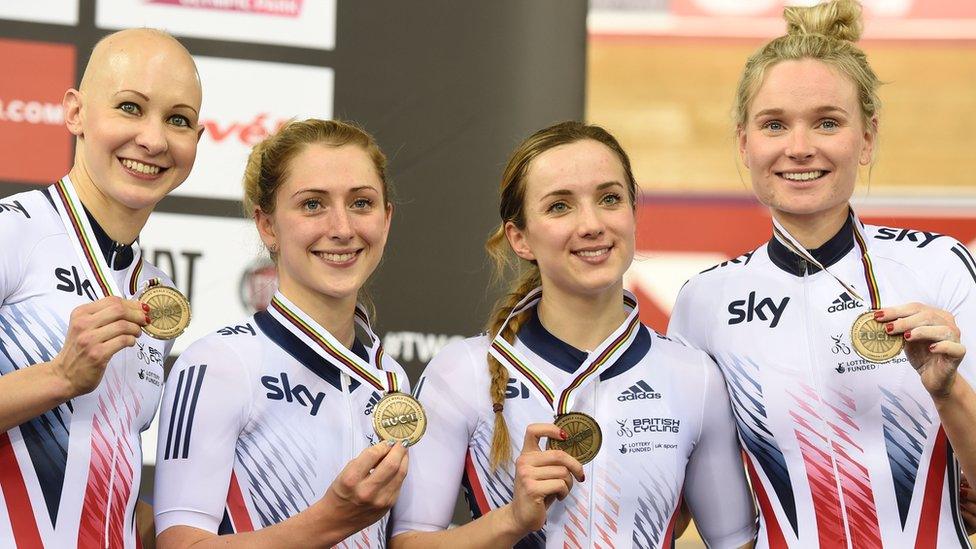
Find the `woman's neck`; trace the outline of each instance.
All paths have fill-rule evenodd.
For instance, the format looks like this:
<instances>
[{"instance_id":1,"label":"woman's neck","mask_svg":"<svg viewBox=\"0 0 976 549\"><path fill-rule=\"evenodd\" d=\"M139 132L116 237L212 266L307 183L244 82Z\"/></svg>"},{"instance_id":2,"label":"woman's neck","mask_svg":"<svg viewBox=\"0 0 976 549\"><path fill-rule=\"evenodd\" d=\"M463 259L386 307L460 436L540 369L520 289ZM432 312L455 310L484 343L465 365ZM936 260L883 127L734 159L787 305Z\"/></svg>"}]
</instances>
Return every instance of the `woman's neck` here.
<instances>
[{"instance_id":1,"label":"woman's neck","mask_svg":"<svg viewBox=\"0 0 976 549\"><path fill-rule=\"evenodd\" d=\"M135 241L147 221L152 208L147 208L143 210L134 210L119 203L103 192L95 185L82 166L76 164L69 173L69 177L83 205L111 239L122 244L130 244Z\"/></svg>"},{"instance_id":2,"label":"woman's neck","mask_svg":"<svg viewBox=\"0 0 976 549\"><path fill-rule=\"evenodd\" d=\"M356 295L345 298L335 298L310 290L279 276L281 293L332 335L337 340L348 349L351 349L355 340L355 325L354 320L356 301Z\"/></svg>"},{"instance_id":3,"label":"woman's neck","mask_svg":"<svg viewBox=\"0 0 976 549\"><path fill-rule=\"evenodd\" d=\"M822 212L814 214L800 215L775 210L771 213L776 219L804 248L809 250L819 248L839 232L847 220L849 207L846 203L826 212Z\"/></svg>"},{"instance_id":4,"label":"woman's neck","mask_svg":"<svg viewBox=\"0 0 976 549\"><path fill-rule=\"evenodd\" d=\"M621 282L616 287L594 296L582 296L563 293L556 289L543 288L543 298L537 308L538 318L547 331L560 340L578 349L592 351L623 323L627 316L623 306L623 287Z\"/></svg>"}]
</instances>

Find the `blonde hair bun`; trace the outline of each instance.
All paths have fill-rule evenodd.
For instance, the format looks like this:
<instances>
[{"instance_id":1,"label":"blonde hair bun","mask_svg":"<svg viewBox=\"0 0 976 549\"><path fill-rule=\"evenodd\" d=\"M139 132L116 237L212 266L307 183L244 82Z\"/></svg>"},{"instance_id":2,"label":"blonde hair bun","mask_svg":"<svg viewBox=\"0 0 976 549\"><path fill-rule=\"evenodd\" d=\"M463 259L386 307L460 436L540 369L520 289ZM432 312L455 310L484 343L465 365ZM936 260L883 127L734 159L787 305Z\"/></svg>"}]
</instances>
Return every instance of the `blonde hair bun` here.
<instances>
[{"instance_id":1,"label":"blonde hair bun","mask_svg":"<svg viewBox=\"0 0 976 549\"><path fill-rule=\"evenodd\" d=\"M854 0L834 0L809 7L785 7L783 16L787 23L787 34L792 35L801 34L817 34L836 39L855 43L861 36L863 28L861 4Z\"/></svg>"}]
</instances>

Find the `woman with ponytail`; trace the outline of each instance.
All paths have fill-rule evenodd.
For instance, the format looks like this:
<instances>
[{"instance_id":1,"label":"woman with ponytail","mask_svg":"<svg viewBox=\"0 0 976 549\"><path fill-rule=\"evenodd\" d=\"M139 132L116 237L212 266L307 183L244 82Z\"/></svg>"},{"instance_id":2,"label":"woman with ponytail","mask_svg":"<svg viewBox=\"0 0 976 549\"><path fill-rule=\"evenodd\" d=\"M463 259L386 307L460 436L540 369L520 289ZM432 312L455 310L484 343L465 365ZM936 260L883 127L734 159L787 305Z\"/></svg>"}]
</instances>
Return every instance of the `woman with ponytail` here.
<instances>
[{"instance_id":1,"label":"woman with ponytail","mask_svg":"<svg viewBox=\"0 0 976 549\"><path fill-rule=\"evenodd\" d=\"M773 237L751 252L693 277L682 289L672 314L669 334L707 352L716 360L726 379L752 483L760 509L759 547L969 547L959 509L959 464L970 476L976 473L976 395L970 385L976 380L976 365L966 355L976 321L976 264L967 249L953 238L932 233L865 225L849 205L860 168L872 165L879 126L878 79L856 42L861 32L861 6L852 0L838 0L811 7L786 8L787 33L762 47L748 59L737 91L735 134L757 198L771 209Z\"/></svg>"},{"instance_id":2,"label":"woman with ponytail","mask_svg":"<svg viewBox=\"0 0 976 549\"><path fill-rule=\"evenodd\" d=\"M416 394L426 408L430 424L423 442L412 450L411 470L394 511L392 548L469 547L671 547L683 491L705 539L714 547L739 547L755 537L754 513L733 429L727 394L716 365L703 353L671 341L640 324L636 301L623 287L623 275L634 259L637 189L628 158L616 140L600 127L567 121L538 131L514 151L501 180L500 223L486 243L500 274L514 251L517 277L488 320L487 334L450 344L432 360L418 384ZM449 530L459 486L463 486L475 521Z\"/></svg>"}]
</instances>

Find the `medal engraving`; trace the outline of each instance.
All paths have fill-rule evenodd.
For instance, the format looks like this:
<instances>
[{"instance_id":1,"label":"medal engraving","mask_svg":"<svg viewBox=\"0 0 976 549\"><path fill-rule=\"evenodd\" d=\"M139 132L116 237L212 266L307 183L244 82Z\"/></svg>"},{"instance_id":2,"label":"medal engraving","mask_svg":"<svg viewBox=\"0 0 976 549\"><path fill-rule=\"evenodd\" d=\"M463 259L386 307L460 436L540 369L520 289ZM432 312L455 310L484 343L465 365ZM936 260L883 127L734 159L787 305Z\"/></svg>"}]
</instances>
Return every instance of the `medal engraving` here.
<instances>
[{"instance_id":1,"label":"medal engraving","mask_svg":"<svg viewBox=\"0 0 976 549\"><path fill-rule=\"evenodd\" d=\"M408 439L411 446L416 444L426 431L427 421L423 406L411 396L403 393L394 392L386 395L376 404L373 414L373 428L382 441L392 439L399 440Z\"/></svg>"},{"instance_id":2,"label":"medal engraving","mask_svg":"<svg viewBox=\"0 0 976 549\"><path fill-rule=\"evenodd\" d=\"M570 412L558 416L554 422L556 426L564 430L568 436L565 441L549 438L547 444L547 449L556 449L565 451L584 465L593 460L599 451L602 444L602 432L597 422L591 417L585 414L577 412Z\"/></svg>"},{"instance_id":3,"label":"medal engraving","mask_svg":"<svg viewBox=\"0 0 976 549\"><path fill-rule=\"evenodd\" d=\"M177 290L169 286L158 285L147 288L139 297L140 301L149 305L150 309L149 313L150 323L142 328L145 333L157 339L166 340L172 339L180 335L189 324L191 315L189 301Z\"/></svg>"},{"instance_id":4,"label":"medal engraving","mask_svg":"<svg viewBox=\"0 0 976 549\"><path fill-rule=\"evenodd\" d=\"M885 330L884 325L874 319L874 311L869 311L862 314L855 320L851 330L851 338L853 346L858 355L871 362L880 363L889 361L901 353L904 343L903 338L897 335L889 335Z\"/></svg>"}]
</instances>

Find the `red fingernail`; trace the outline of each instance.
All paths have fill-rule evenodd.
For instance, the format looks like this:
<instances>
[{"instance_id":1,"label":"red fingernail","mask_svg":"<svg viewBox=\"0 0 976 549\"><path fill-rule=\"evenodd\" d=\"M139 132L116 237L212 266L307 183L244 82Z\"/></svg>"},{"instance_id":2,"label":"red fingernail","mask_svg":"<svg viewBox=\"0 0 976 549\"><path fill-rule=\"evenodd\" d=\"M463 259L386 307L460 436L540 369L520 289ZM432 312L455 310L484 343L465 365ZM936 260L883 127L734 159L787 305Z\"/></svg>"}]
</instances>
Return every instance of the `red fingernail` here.
<instances>
[{"instance_id":1,"label":"red fingernail","mask_svg":"<svg viewBox=\"0 0 976 549\"><path fill-rule=\"evenodd\" d=\"M147 313L145 316L145 320L147 324L151 324L151 320L149 315Z\"/></svg>"},{"instance_id":2,"label":"red fingernail","mask_svg":"<svg viewBox=\"0 0 976 549\"><path fill-rule=\"evenodd\" d=\"M147 314L150 310L150 308L148 304L144 303L142 303L142 308Z\"/></svg>"},{"instance_id":3,"label":"red fingernail","mask_svg":"<svg viewBox=\"0 0 976 549\"><path fill-rule=\"evenodd\" d=\"M585 482L585 474L582 474L581 477L581 482Z\"/></svg>"},{"instance_id":4,"label":"red fingernail","mask_svg":"<svg viewBox=\"0 0 976 549\"><path fill-rule=\"evenodd\" d=\"M937 344L931 344L929 347L929 351L932 352L934 352Z\"/></svg>"},{"instance_id":5,"label":"red fingernail","mask_svg":"<svg viewBox=\"0 0 976 549\"><path fill-rule=\"evenodd\" d=\"M560 440L566 440L568 437L567 433L562 429L560 429L559 436L560 436Z\"/></svg>"},{"instance_id":6,"label":"red fingernail","mask_svg":"<svg viewBox=\"0 0 976 549\"><path fill-rule=\"evenodd\" d=\"M906 340L910 340L911 338L911 333L910 331L906 331L905 333L904 331L904 339Z\"/></svg>"},{"instance_id":7,"label":"red fingernail","mask_svg":"<svg viewBox=\"0 0 976 549\"><path fill-rule=\"evenodd\" d=\"M888 334L889 333L893 332L894 328L893 323L887 323L885 326L885 330Z\"/></svg>"},{"instance_id":8,"label":"red fingernail","mask_svg":"<svg viewBox=\"0 0 976 549\"><path fill-rule=\"evenodd\" d=\"M875 320L879 320L884 317L884 312L880 310L878 310L874 312L874 316Z\"/></svg>"}]
</instances>

